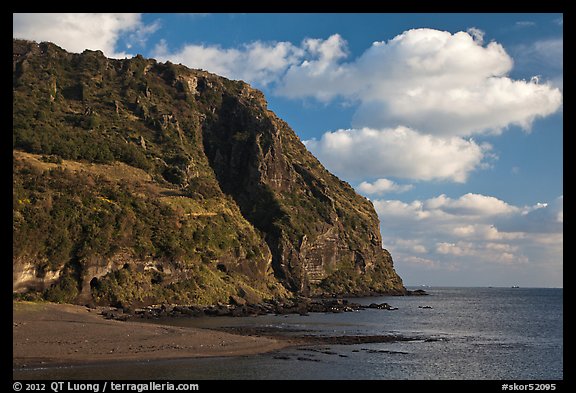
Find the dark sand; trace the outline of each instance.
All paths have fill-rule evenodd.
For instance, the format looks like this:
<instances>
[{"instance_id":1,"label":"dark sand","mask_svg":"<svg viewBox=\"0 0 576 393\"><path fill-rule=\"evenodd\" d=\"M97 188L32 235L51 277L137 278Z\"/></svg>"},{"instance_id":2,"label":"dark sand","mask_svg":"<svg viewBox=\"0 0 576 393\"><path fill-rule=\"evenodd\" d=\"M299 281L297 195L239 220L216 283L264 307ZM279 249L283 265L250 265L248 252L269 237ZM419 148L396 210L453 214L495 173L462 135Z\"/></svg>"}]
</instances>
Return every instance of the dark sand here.
<instances>
[{"instance_id":1,"label":"dark sand","mask_svg":"<svg viewBox=\"0 0 576 393\"><path fill-rule=\"evenodd\" d=\"M96 309L90 309L80 306L45 303L13 302L13 368L118 361L138 361L195 357L249 355L277 350L291 344L288 341L262 337L244 336L213 330L152 324L128 321L105 320Z\"/></svg>"}]
</instances>

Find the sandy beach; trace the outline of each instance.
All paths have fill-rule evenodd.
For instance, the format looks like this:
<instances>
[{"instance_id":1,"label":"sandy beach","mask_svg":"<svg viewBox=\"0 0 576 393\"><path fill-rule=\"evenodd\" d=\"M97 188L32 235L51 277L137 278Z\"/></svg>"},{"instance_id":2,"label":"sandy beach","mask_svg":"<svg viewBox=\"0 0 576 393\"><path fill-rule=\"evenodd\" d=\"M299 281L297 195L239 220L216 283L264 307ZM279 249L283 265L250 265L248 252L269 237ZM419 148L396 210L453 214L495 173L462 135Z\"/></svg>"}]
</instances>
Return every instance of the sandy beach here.
<instances>
[{"instance_id":1,"label":"sandy beach","mask_svg":"<svg viewBox=\"0 0 576 393\"><path fill-rule=\"evenodd\" d=\"M277 350L290 344L285 341L279 341L270 338L243 336L212 330L170 326L127 321L105 320L96 309L91 309L81 306L45 303L13 302L13 368L96 362L172 359L191 357L226 356L247 355Z\"/></svg>"}]
</instances>

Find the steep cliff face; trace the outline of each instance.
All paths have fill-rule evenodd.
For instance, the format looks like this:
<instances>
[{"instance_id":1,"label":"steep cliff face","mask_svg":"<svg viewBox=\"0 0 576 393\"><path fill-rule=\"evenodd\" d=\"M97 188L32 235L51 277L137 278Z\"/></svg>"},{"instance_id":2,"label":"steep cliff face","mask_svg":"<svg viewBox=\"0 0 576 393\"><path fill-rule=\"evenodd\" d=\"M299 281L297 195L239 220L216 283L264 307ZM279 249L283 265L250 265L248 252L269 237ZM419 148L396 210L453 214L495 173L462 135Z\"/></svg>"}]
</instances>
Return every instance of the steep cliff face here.
<instances>
[{"instance_id":1,"label":"steep cliff face","mask_svg":"<svg viewBox=\"0 0 576 393\"><path fill-rule=\"evenodd\" d=\"M273 266L276 274L291 290L306 293L362 293L402 289L402 284L392 267L392 259L387 251L382 250L378 218L371 203L359 195L348 185L329 173L308 151L288 125L267 109L265 100L261 94L244 85L242 93L233 95L223 90L222 103L215 117L204 124L203 131L205 151L224 192L232 196L239 206L244 216L257 228L266 234L265 238L273 256Z\"/></svg>"},{"instance_id":2,"label":"steep cliff face","mask_svg":"<svg viewBox=\"0 0 576 393\"><path fill-rule=\"evenodd\" d=\"M381 247L378 219L371 203L323 168L307 150L289 126L268 109L263 94L241 81L232 81L206 72L138 57L125 60L106 59L100 52L68 53L52 44L14 40L13 84L14 212L14 291L23 292L36 291L44 296L72 301L92 300L103 303L147 303L163 301L207 303L227 300L230 295L242 296L250 301L291 293L312 294L364 294L372 292L404 293L402 282L394 270L390 254Z\"/></svg>"}]
</instances>

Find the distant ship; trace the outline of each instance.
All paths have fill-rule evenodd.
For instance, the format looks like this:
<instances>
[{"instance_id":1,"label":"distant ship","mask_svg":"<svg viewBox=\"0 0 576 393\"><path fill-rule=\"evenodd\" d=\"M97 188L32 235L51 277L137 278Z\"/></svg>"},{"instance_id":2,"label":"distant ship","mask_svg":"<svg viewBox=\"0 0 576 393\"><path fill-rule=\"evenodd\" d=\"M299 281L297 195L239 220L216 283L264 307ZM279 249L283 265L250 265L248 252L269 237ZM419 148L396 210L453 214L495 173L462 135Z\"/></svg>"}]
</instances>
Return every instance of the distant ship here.
<instances>
[{"instance_id":1,"label":"distant ship","mask_svg":"<svg viewBox=\"0 0 576 393\"><path fill-rule=\"evenodd\" d=\"M519 286L515 285L515 286L510 287L512 288L519 288Z\"/></svg>"}]
</instances>

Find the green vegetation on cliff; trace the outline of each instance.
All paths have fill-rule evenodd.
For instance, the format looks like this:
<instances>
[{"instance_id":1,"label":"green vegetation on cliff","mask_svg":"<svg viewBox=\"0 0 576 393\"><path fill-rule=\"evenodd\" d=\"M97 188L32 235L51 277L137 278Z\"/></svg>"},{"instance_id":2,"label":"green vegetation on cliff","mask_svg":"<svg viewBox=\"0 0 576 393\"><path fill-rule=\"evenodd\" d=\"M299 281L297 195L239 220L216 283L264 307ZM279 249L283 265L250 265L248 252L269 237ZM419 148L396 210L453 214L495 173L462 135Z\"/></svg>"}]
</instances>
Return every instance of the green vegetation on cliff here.
<instances>
[{"instance_id":1,"label":"green vegetation on cliff","mask_svg":"<svg viewBox=\"0 0 576 393\"><path fill-rule=\"evenodd\" d=\"M289 292L305 294L365 294L373 292L403 293L404 289L387 252L381 248L378 219L371 203L330 173L307 151L294 132L268 109L263 94L240 81L234 81L182 66L137 57L125 60L106 59L98 50L73 55L52 44L14 40L13 81L13 235L14 291L57 301L131 305L163 302L208 304L227 301L232 294L254 303L263 298L287 296Z\"/></svg>"}]
</instances>

